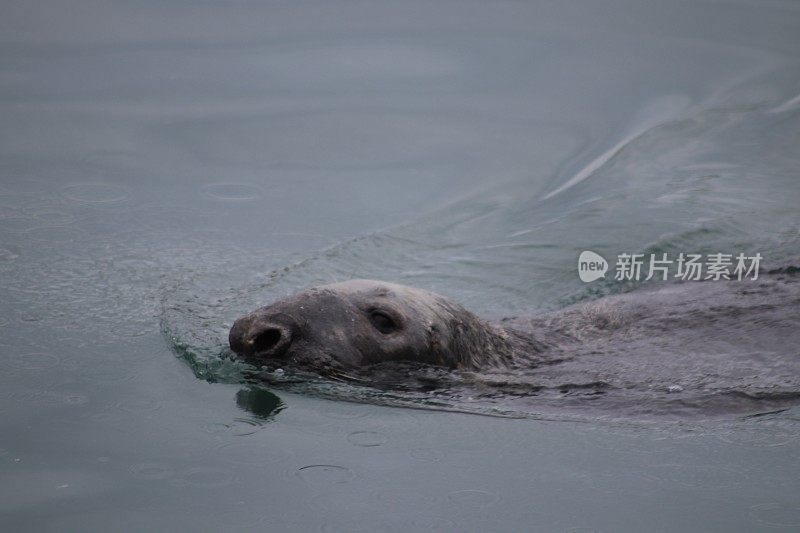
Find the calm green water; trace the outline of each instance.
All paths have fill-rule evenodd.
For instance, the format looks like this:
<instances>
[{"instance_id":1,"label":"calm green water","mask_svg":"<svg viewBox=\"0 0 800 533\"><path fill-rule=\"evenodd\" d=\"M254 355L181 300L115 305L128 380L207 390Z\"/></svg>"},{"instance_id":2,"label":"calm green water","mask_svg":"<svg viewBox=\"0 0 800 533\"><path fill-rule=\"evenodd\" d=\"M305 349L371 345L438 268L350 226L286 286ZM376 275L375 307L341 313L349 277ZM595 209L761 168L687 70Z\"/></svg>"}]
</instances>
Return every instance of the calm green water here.
<instances>
[{"instance_id":1,"label":"calm green water","mask_svg":"<svg viewBox=\"0 0 800 533\"><path fill-rule=\"evenodd\" d=\"M622 252L758 252L773 261L800 258L800 6L794 2L320 2L3 2L0 11L0 528L5 531L216 530L323 531L795 531L800 525L800 410L692 424L512 419L354 403L224 382L228 368L213 366L234 315L316 283L360 277L393 280L441 292L483 315L524 315L619 291L620 283L581 284L575 267L577 253L588 248L610 257Z\"/></svg>"}]
</instances>

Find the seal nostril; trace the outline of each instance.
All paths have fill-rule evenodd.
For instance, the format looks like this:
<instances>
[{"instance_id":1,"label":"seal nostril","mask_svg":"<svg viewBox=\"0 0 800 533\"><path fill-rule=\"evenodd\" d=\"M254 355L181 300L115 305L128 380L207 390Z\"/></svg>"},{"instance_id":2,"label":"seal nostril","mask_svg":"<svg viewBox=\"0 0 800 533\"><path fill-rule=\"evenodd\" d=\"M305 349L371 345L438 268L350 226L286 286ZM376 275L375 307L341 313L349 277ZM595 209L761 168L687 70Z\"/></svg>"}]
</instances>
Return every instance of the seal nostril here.
<instances>
[{"instance_id":1,"label":"seal nostril","mask_svg":"<svg viewBox=\"0 0 800 533\"><path fill-rule=\"evenodd\" d=\"M267 352L273 349L278 344L282 337L282 333L280 329L276 328L268 328L255 336L252 340L252 350L257 353L260 352Z\"/></svg>"}]
</instances>

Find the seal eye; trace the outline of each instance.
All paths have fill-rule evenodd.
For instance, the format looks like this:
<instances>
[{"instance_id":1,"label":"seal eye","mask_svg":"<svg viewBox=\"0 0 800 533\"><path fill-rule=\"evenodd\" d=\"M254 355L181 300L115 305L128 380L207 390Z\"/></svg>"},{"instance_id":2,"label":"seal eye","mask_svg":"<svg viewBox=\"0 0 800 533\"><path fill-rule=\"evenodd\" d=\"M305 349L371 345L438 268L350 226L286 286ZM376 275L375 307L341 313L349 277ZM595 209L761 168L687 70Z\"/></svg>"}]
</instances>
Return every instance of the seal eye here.
<instances>
[{"instance_id":1,"label":"seal eye","mask_svg":"<svg viewBox=\"0 0 800 533\"><path fill-rule=\"evenodd\" d=\"M370 321L377 330L384 334L388 334L393 332L398 329L398 326L394 320L385 312L377 310L372 310L369 314Z\"/></svg>"}]
</instances>

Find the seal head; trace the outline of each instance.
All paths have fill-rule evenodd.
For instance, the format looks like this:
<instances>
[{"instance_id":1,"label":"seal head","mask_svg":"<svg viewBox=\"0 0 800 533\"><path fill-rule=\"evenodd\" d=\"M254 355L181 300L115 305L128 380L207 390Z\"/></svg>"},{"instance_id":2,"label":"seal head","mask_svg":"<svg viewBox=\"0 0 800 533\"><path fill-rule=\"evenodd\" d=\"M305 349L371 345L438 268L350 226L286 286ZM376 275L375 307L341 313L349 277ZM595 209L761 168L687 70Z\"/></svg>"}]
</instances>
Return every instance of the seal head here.
<instances>
[{"instance_id":1,"label":"seal head","mask_svg":"<svg viewBox=\"0 0 800 533\"><path fill-rule=\"evenodd\" d=\"M498 364L511 362L513 348L511 338L501 329L493 327L459 305L444 297L424 290L391 283L369 280L354 280L312 288L259 309L236 320L229 334L230 347L238 356L255 365L284 364L322 374L333 374L338 370L359 368L386 362L407 361L451 368L474 369L493 362Z\"/></svg>"}]
</instances>

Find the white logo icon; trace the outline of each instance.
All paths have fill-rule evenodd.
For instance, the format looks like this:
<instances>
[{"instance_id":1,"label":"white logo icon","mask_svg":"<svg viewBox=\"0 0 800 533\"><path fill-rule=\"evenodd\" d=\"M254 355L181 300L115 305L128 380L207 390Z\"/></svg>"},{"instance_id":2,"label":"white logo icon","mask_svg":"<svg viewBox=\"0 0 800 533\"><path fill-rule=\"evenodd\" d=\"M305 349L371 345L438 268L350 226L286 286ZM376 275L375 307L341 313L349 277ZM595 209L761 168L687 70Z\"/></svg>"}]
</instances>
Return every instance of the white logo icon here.
<instances>
[{"instance_id":1,"label":"white logo icon","mask_svg":"<svg viewBox=\"0 0 800 533\"><path fill-rule=\"evenodd\" d=\"M603 257L596 253L591 251L583 251L580 255L578 261L578 273L581 281L588 283L604 277L608 269L608 263Z\"/></svg>"}]
</instances>

